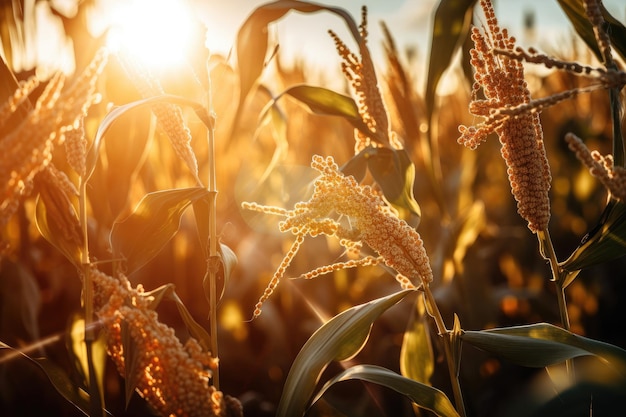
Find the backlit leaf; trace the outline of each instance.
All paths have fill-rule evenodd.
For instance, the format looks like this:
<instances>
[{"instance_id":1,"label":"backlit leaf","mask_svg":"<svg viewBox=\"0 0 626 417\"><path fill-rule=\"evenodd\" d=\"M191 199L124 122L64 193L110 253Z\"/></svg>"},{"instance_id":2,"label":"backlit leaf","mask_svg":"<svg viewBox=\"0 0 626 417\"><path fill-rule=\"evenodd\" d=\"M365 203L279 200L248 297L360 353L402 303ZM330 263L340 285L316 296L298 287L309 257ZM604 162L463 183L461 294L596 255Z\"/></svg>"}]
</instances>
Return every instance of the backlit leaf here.
<instances>
[{"instance_id":1,"label":"backlit leaf","mask_svg":"<svg viewBox=\"0 0 626 417\"><path fill-rule=\"evenodd\" d=\"M358 111L358 107L352 98L325 88L305 85L299 85L288 89L281 95L289 95L295 98L304 104L314 113L321 115L325 115L338 116L342 117L370 138L375 138L376 136L367 126L363 121Z\"/></svg>"},{"instance_id":2,"label":"backlit leaf","mask_svg":"<svg viewBox=\"0 0 626 417\"><path fill-rule=\"evenodd\" d=\"M440 0L434 15L428 72L425 94L428 121L430 122L434 111L436 91L441 77L450 64L454 55L463 42L469 31L475 0Z\"/></svg>"},{"instance_id":3,"label":"backlit leaf","mask_svg":"<svg viewBox=\"0 0 626 417\"><path fill-rule=\"evenodd\" d=\"M69 260L76 266L81 265L82 253L82 236L79 225L78 217L73 207L69 201L60 208L56 203L58 201L51 197L50 190L42 189L43 194L39 195L36 201L36 211L35 218L37 227L42 236L65 256ZM66 224L73 230L64 230L63 225L58 220L58 216L62 216L67 220Z\"/></svg>"},{"instance_id":4,"label":"backlit leaf","mask_svg":"<svg viewBox=\"0 0 626 417\"><path fill-rule=\"evenodd\" d=\"M423 384L430 385L430 380L434 370L434 357L428 323L429 318L425 313L425 307L421 296L415 303L415 305L409 323L403 337L403 341L400 354L400 368L402 375L414 380Z\"/></svg>"},{"instance_id":5,"label":"backlit leaf","mask_svg":"<svg viewBox=\"0 0 626 417\"><path fill-rule=\"evenodd\" d=\"M91 177L96 167L101 146L105 136L112 125L116 120L130 111L137 108L148 107L160 103L167 103L191 107L205 126L212 129L212 123L211 118L206 108L199 103L179 96L165 94L157 96L135 101L115 108L108 113L102 121L99 126L92 144L87 154L86 161L86 169L85 182Z\"/></svg>"},{"instance_id":6,"label":"backlit leaf","mask_svg":"<svg viewBox=\"0 0 626 417\"><path fill-rule=\"evenodd\" d=\"M571 272L579 270L624 256L626 253L626 205L622 202L614 200L610 200L605 209L597 226L583 238L581 243L568 259L559 265L564 269Z\"/></svg>"},{"instance_id":7,"label":"backlit leaf","mask_svg":"<svg viewBox=\"0 0 626 417\"><path fill-rule=\"evenodd\" d=\"M319 328L308 340L298 354L294 361L287 377L277 412L278 417L294 417L303 415L308 405L320 375L330 362L346 360L357 354L362 348L367 340L372 324L382 313L415 290L405 290L385 297L374 300L368 303L353 307L335 316Z\"/></svg>"},{"instance_id":8,"label":"backlit leaf","mask_svg":"<svg viewBox=\"0 0 626 417\"><path fill-rule=\"evenodd\" d=\"M371 365L358 365L345 370L326 383L311 402L315 403L330 387L339 382L354 379L375 383L392 389L408 398L422 408L429 410L441 417L454 417L459 415L446 395L441 391L430 386L402 376L388 369L382 367Z\"/></svg>"},{"instance_id":9,"label":"backlit leaf","mask_svg":"<svg viewBox=\"0 0 626 417\"><path fill-rule=\"evenodd\" d=\"M238 31L236 43L236 52L239 71L239 78L240 92L238 109L235 118L235 125L239 119L243 106L248 95L260 76L265 66L268 47L268 25L284 16L291 11L296 11L304 13L311 13L326 11L337 15L344 20L355 40L359 43L360 37L358 27L349 13L342 9L304 1L284 0L272 1L258 7L250 14Z\"/></svg>"},{"instance_id":10,"label":"backlit leaf","mask_svg":"<svg viewBox=\"0 0 626 417\"><path fill-rule=\"evenodd\" d=\"M144 265L153 258L176 233L179 229L182 213L194 201L204 197L210 192L200 186L192 188L167 190L150 193L143 197L131 215L120 221L115 221L110 234L110 243L115 258L122 258L126 260L126 273L130 274Z\"/></svg>"},{"instance_id":11,"label":"backlit leaf","mask_svg":"<svg viewBox=\"0 0 626 417\"><path fill-rule=\"evenodd\" d=\"M529 367L544 367L560 363L579 356L592 355L597 357L620 375L626 376L626 350L610 344L580 336L553 325L544 323L530 325L478 331L465 331L461 336L461 340L488 352L502 357L516 364Z\"/></svg>"},{"instance_id":12,"label":"backlit leaf","mask_svg":"<svg viewBox=\"0 0 626 417\"><path fill-rule=\"evenodd\" d=\"M594 53L599 60L603 61L596 41L592 25L588 19L584 9L583 0L558 0L558 2L572 24L577 33L585 42ZM613 48L620 54L622 58L626 58L626 27L611 15L601 3L600 5L603 16L608 25L607 31L611 40Z\"/></svg>"},{"instance_id":13,"label":"backlit leaf","mask_svg":"<svg viewBox=\"0 0 626 417\"><path fill-rule=\"evenodd\" d=\"M415 175L415 167L404 149L381 148L368 148L363 151L367 154L368 167L374 178L381 188L385 197L400 213L402 218L408 222L414 227L418 226L421 216L421 210L418 203L415 199L413 190Z\"/></svg>"},{"instance_id":14,"label":"backlit leaf","mask_svg":"<svg viewBox=\"0 0 626 417\"><path fill-rule=\"evenodd\" d=\"M180 315L190 334L198 341L205 351L209 351L210 343L210 337L207 331L199 324L198 324L175 291L175 286L172 284L167 284L151 291L143 293L145 297L154 297L149 307L155 310L163 299L167 299L175 302Z\"/></svg>"}]
</instances>

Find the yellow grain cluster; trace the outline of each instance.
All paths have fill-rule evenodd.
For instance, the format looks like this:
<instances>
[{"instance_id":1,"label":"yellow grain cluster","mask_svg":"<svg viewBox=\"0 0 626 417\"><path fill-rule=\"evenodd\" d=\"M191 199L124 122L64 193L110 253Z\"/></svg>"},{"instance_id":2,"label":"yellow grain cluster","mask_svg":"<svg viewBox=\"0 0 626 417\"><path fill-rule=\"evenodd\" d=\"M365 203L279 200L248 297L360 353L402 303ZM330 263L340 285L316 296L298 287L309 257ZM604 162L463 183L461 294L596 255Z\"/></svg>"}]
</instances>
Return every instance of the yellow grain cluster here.
<instances>
[{"instance_id":1,"label":"yellow grain cluster","mask_svg":"<svg viewBox=\"0 0 626 417\"><path fill-rule=\"evenodd\" d=\"M32 190L34 177L50 165L55 145L63 143L68 132L76 128L88 109L98 98L95 92L95 83L106 62L106 54L102 52L97 54L92 62L69 88L64 89L65 77L62 73L54 74L33 106L28 106L26 102L28 94L36 87L38 81L32 80L24 83L0 110L0 126L6 133L0 140L0 225L6 223L19 205L21 198L29 195ZM22 104L29 112L13 126L9 126L9 121L16 109Z\"/></svg>"},{"instance_id":2,"label":"yellow grain cluster","mask_svg":"<svg viewBox=\"0 0 626 417\"><path fill-rule=\"evenodd\" d=\"M144 296L142 287L133 288L125 276L112 277L92 267L91 272L94 284L94 300L98 316L106 330L108 338L108 352L121 375L125 375L125 367L135 361L132 378L136 381L136 390L153 408L163 415L170 416L242 416L242 410L238 402L215 389L209 382L212 372L217 369L218 361L202 348L196 339L190 337L184 345L177 338L173 329L160 322L156 312L149 307L150 299ZM123 327L131 339L130 352L126 352L122 341Z\"/></svg>"},{"instance_id":3,"label":"yellow grain cluster","mask_svg":"<svg viewBox=\"0 0 626 417\"><path fill-rule=\"evenodd\" d=\"M378 146L382 144L389 145L392 140L389 128L388 116L377 81L375 70L367 45L367 9L363 6L362 13L362 22L359 27L360 40L359 45L360 56L352 52L338 36L332 31L328 31L334 41L338 53L343 61L341 65L342 71L351 85L357 98L357 103L360 116L364 123L375 136L371 138L359 130L355 130L355 138L356 142L355 149L357 153L368 146Z\"/></svg>"},{"instance_id":4,"label":"yellow grain cluster","mask_svg":"<svg viewBox=\"0 0 626 417\"><path fill-rule=\"evenodd\" d=\"M278 224L281 232L290 232L297 236L296 240L273 277L265 292L255 307L254 318L260 314L262 304L273 292L306 235L312 236L325 235L337 238L344 247L350 251L360 246L356 242L367 245L377 253L377 257L366 257L361 260L344 262L328 266L322 266L303 276L309 278L344 267L352 267L362 265L371 265L382 262L399 273L398 280L404 288L410 288L415 286L407 277L421 285L428 285L433 279L432 271L421 237L416 230L398 217L373 188L358 184L354 177L342 175L332 157L314 156L311 166L321 174L315 182L313 195L308 201L297 203L292 210L284 210L271 207L266 208L257 204L244 203L243 207L263 212L282 215L287 217ZM341 218L349 220L350 228L343 225Z\"/></svg>"}]
</instances>

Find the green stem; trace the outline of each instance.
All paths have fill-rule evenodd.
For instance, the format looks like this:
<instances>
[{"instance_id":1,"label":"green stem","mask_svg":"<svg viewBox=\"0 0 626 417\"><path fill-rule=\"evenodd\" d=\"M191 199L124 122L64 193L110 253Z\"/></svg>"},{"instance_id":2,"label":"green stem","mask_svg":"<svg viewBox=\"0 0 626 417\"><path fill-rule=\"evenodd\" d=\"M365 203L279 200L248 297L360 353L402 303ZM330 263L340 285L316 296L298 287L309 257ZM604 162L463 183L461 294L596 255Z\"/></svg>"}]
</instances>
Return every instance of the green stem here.
<instances>
[{"instance_id":1,"label":"green stem","mask_svg":"<svg viewBox=\"0 0 626 417\"><path fill-rule=\"evenodd\" d=\"M557 300L560 317L561 327L570 332L570 323L567 308L567 303L565 293L565 284L567 281L568 273L560 268L549 232L547 229L537 232L537 236L539 240L541 254L550 264L552 275L552 280L555 284ZM574 367L572 359L567 359L566 365L567 374L573 377L574 373Z\"/></svg>"},{"instance_id":2,"label":"green stem","mask_svg":"<svg viewBox=\"0 0 626 417\"><path fill-rule=\"evenodd\" d=\"M84 338L86 353L88 372L90 407L90 416L104 415L104 409L95 369L93 357L93 346L95 339L94 325L93 284L90 268L87 219L86 184L86 180L81 177L79 187L80 191L79 196L79 219L81 227L83 240L83 247L81 253L81 273L83 277L84 330Z\"/></svg>"},{"instance_id":3,"label":"green stem","mask_svg":"<svg viewBox=\"0 0 626 417\"><path fill-rule=\"evenodd\" d=\"M210 73L209 67L207 69L208 89L206 99L206 107L209 112L209 118L210 124L207 135L208 145L208 163L209 167L208 190L211 194L209 202L209 282L210 289L209 312L211 347L211 353L213 357L219 358L218 349L217 310L217 274L219 271L220 260L217 249L217 228L216 209L217 197L216 174L215 149L215 117L212 110L212 97ZM215 388L219 390L219 368L213 373L213 384Z\"/></svg>"},{"instance_id":4,"label":"green stem","mask_svg":"<svg viewBox=\"0 0 626 417\"><path fill-rule=\"evenodd\" d=\"M443 337L444 349L451 383L457 411L461 417L466 417L464 402L457 370L457 362L458 352L454 353L454 346L452 339L454 336L453 332L448 331L429 286L424 285L425 302L428 313L435 321L439 335Z\"/></svg>"}]
</instances>

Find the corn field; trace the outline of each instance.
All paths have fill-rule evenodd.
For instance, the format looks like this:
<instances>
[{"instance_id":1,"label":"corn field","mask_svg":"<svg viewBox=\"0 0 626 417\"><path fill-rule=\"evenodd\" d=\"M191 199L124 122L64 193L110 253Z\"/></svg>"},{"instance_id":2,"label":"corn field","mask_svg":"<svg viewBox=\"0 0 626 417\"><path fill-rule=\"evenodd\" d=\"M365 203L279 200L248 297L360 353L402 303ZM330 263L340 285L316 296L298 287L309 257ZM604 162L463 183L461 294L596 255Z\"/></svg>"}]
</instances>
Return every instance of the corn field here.
<instances>
[{"instance_id":1,"label":"corn field","mask_svg":"<svg viewBox=\"0 0 626 417\"><path fill-rule=\"evenodd\" d=\"M200 2L180 2L193 10L184 20L193 37L178 49L190 51L180 65L168 70L143 60L128 35L108 27L94 35L89 22L111 4L101 0L75 1L71 12L62 11L58 3L14 0L0 4L0 185L0 416L508 416L614 416L623 414L626 402L626 336L622 329L626 296L626 147L622 114L626 76L626 26L598 0L555 0L570 24L570 36L556 49L542 44L540 27L534 47L521 46L520 35L501 25L491 0L439 0L433 5L428 54L414 54L399 47L393 28L380 21L383 39L371 40L367 7L356 17L339 6L292 0L278 0L253 7L238 27L228 55L209 51ZM336 53L339 64L320 75L302 60L285 58L276 28L290 16L338 18L347 31L319 28L319 42ZM46 53L71 56L73 65L55 68L38 60L31 37L38 12L44 7L60 26L60 38L50 38ZM148 39L156 58L173 61L164 44L177 28L165 27L163 39ZM151 19L146 6L130 19L131 26ZM441 88L447 78L457 82L454 91Z\"/></svg>"}]
</instances>

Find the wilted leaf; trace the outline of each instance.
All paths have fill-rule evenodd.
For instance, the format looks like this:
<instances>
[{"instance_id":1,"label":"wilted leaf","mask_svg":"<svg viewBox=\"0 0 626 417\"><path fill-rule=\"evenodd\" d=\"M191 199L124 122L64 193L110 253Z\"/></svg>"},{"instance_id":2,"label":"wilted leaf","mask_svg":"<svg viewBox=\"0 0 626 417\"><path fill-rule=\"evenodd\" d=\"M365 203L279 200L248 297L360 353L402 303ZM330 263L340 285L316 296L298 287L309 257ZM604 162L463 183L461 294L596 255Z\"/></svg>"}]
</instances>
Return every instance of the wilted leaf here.
<instances>
[{"instance_id":1,"label":"wilted leaf","mask_svg":"<svg viewBox=\"0 0 626 417\"><path fill-rule=\"evenodd\" d=\"M382 367L371 365L359 365L347 369L326 383L311 402L315 403L330 387L339 382L354 379L375 383L392 389L399 393L404 395L420 407L432 411L438 416L445 417L449 416L454 417L459 415L446 395L441 391L430 386L418 382L412 379L406 378L388 369Z\"/></svg>"},{"instance_id":2,"label":"wilted leaf","mask_svg":"<svg viewBox=\"0 0 626 417\"><path fill-rule=\"evenodd\" d=\"M126 260L127 274L131 274L152 259L175 234L179 229L181 217L184 211L192 202L208 195L209 191L201 187L166 190L147 194L139 203L131 215L120 221L115 221L110 234L110 243L115 258L122 258Z\"/></svg>"},{"instance_id":3,"label":"wilted leaf","mask_svg":"<svg viewBox=\"0 0 626 417\"><path fill-rule=\"evenodd\" d=\"M558 0L559 4L569 19L577 33L585 42L594 53L599 60L602 61L602 57L595 38L592 25L588 19L584 9L583 0ZM611 15L601 3L600 5L603 16L608 25L607 31L611 40L612 45L622 58L626 59L626 27Z\"/></svg>"},{"instance_id":4,"label":"wilted leaf","mask_svg":"<svg viewBox=\"0 0 626 417\"><path fill-rule=\"evenodd\" d=\"M433 27L425 97L428 120L430 124L434 110L436 91L441 77L450 64L453 57L469 32L475 0L440 0L434 15Z\"/></svg>"},{"instance_id":5,"label":"wilted leaf","mask_svg":"<svg viewBox=\"0 0 626 417\"><path fill-rule=\"evenodd\" d=\"M422 297L419 297L415 304L409 323L403 337L403 341L400 354L400 368L402 375L414 380L423 384L430 385L430 380L434 370L434 358L428 324L429 317L425 314L425 308Z\"/></svg>"},{"instance_id":6,"label":"wilted leaf","mask_svg":"<svg viewBox=\"0 0 626 417\"><path fill-rule=\"evenodd\" d=\"M461 340L488 352L502 357L516 364L529 367L544 367L560 363L579 356L594 355L621 375L626 376L626 351L614 345L576 335L559 327L549 324L541 323L532 325L477 331L466 331L461 335Z\"/></svg>"},{"instance_id":7,"label":"wilted leaf","mask_svg":"<svg viewBox=\"0 0 626 417\"><path fill-rule=\"evenodd\" d=\"M294 417L303 415L315 388L319 376L330 362L346 360L355 355L361 350L367 340L372 324L382 313L415 290L405 290L400 292L351 308L335 316L318 329L305 344L294 361L287 377L277 412L277 416L284 417Z\"/></svg>"},{"instance_id":8,"label":"wilted leaf","mask_svg":"<svg viewBox=\"0 0 626 417\"><path fill-rule=\"evenodd\" d=\"M568 259L559 265L564 269L571 272L576 271L621 257L626 253L626 206L622 201L611 200L607 205L602 215L598 225L584 237L581 243Z\"/></svg>"}]
</instances>

